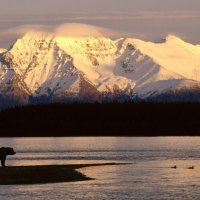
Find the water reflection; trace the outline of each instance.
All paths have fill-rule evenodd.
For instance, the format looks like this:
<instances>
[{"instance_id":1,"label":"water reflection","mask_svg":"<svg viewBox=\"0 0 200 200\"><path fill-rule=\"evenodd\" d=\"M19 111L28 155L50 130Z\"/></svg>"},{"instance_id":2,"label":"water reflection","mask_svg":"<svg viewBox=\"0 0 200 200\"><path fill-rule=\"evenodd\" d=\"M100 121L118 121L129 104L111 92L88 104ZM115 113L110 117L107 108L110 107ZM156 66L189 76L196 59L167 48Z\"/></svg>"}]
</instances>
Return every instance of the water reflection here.
<instances>
[{"instance_id":1,"label":"water reflection","mask_svg":"<svg viewBox=\"0 0 200 200\"><path fill-rule=\"evenodd\" d=\"M84 138L17 138L11 139L5 138L0 140L0 146L13 146L18 153L15 157L10 157L7 164L12 165L29 165L50 164L89 163L122 162L128 162L137 163L131 165L111 166L91 167L79 169L80 171L90 177L95 178L95 180L83 182L55 184L39 185L5 186L0 186L0 199L38 199L89 199L93 200L114 199L156 199L199 199L199 194L198 190L200 187L200 137L192 138L188 137L178 138L171 137L165 138L161 137L155 138ZM173 165L177 165L177 169L171 169ZM195 166L193 170L187 168L191 166Z\"/></svg>"}]
</instances>

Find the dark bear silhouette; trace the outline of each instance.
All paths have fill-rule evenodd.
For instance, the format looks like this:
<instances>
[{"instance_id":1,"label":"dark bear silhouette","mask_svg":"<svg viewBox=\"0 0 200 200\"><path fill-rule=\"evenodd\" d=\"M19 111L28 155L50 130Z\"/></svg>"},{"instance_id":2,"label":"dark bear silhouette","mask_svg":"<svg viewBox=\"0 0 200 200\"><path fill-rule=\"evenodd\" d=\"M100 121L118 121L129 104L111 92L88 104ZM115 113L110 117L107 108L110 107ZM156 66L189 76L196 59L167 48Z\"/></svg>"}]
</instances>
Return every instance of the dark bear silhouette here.
<instances>
[{"instance_id":1,"label":"dark bear silhouette","mask_svg":"<svg viewBox=\"0 0 200 200\"><path fill-rule=\"evenodd\" d=\"M16 153L13 148L7 147L3 147L1 148L0 149L0 158L2 167L5 167L6 156L9 155L15 155Z\"/></svg>"}]
</instances>

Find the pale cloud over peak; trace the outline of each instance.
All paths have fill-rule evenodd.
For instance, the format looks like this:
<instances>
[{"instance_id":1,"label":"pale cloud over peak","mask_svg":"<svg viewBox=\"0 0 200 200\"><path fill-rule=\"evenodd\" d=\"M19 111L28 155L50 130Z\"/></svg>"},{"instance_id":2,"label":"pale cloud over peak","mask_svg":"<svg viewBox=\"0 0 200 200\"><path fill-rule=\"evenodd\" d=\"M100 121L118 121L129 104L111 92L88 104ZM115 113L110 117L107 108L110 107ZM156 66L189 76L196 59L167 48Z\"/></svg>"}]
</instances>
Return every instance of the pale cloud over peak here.
<instances>
[{"instance_id":1,"label":"pale cloud over peak","mask_svg":"<svg viewBox=\"0 0 200 200\"><path fill-rule=\"evenodd\" d=\"M76 36L76 34L85 36L106 34L110 36L115 35L118 31L122 35L136 37L143 39L143 38L154 41L168 33L176 33L180 35L184 35L191 43L200 43L200 0L122 0L55 0L1 0L0 15L0 47L8 47L11 42L17 37L30 30L44 30L48 32L58 32L65 35L71 35ZM80 24L84 24L80 29ZM88 31L88 27L92 32ZM79 29L77 26L79 23Z\"/></svg>"},{"instance_id":2,"label":"pale cloud over peak","mask_svg":"<svg viewBox=\"0 0 200 200\"><path fill-rule=\"evenodd\" d=\"M146 40L146 41L151 40L148 38L155 38L151 41L157 42L155 41L159 41L164 38L169 34L176 35L181 38L186 39L187 37L183 34L179 32L165 32L159 35L159 37L154 37L154 33L153 31L143 32L138 31L130 32L122 32L115 30L111 29L87 24L75 23L64 23L66 24L61 24L52 26L48 25L28 25L20 26L8 29L5 30L0 32L0 46L3 47L9 48L13 42L22 37L26 34L29 33L41 34L46 34L52 37L73 37L77 38L84 37L108 37L114 39L122 37L127 37L125 38L131 37Z\"/></svg>"},{"instance_id":3,"label":"pale cloud over peak","mask_svg":"<svg viewBox=\"0 0 200 200\"><path fill-rule=\"evenodd\" d=\"M44 25L27 25L15 27L7 29L4 30L0 32L0 46L3 47L7 47L7 48L17 39L30 32L38 32L48 34L52 36L53 37L109 37L113 38L120 37L118 36L125 34L108 28L107 28L95 26L87 24L75 23L64 23L66 24L54 25L56 26Z\"/></svg>"},{"instance_id":4,"label":"pale cloud over peak","mask_svg":"<svg viewBox=\"0 0 200 200\"><path fill-rule=\"evenodd\" d=\"M112 37L117 35L118 34L117 31L112 30L107 28L99 27L87 24L73 23L68 23L60 25L59 26L55 28L54 33L56 36L71 37Z\"/></svg>"}]
</instances>

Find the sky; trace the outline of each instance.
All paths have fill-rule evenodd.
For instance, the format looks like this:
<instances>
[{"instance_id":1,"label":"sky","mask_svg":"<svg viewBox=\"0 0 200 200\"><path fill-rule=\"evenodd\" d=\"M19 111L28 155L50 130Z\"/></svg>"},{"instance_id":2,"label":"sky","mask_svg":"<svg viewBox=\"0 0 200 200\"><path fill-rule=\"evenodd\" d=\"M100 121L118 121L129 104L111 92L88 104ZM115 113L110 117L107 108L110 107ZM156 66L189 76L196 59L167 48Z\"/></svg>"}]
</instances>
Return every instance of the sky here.
<instances>
[{"instance_id":1,"label":"sky","mask_svg":"<svg viewBox=\"0 0 200 200\"><path fill-rule=\"evenodd\" d=\"M63 26L70 23L77 24L86 24L103 28L103 30L108 30L118 37L133 37L146 40L157 41L169 34L174 34L184 39L189 42L196 44L200 44L200 0L0 0L0 47L8 48L16 39L30 30L36 29L45 30L56 30L60 27L68 29L72 26ZM80 27L77 31L81 31Z\"/></svg>"}]
</instances>

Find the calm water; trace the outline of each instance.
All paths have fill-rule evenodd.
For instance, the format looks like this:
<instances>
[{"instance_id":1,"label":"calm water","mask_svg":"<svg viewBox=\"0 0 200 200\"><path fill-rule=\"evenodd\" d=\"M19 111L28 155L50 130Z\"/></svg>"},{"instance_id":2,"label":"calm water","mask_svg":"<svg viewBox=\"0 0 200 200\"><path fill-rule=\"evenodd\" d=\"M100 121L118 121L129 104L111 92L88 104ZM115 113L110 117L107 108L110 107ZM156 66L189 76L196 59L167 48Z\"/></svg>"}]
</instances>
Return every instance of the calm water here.
<instances>
[{"instance_id":1,"label":"calm water","mask_svg":"<svg viewBox=\"0 0 200 200\"><path fill-rule=\"evenodd\" d=\"M139 138L105 138L19 138L7 139L9 138L0 139L0 146L12 146L18 153L12 157L8 157L7 165L28 165L90 163L121 162L126 162L137 163L133 165L90 167L79 170L95 180L90 181L69 183L37 185L6 186L0 186L0 200L11 200L15 199L19 200L34 199L38 200L42 199L46 200L50 199L69 200L73 199L98 200L117 199L121 200L140 199L150 199L154 200L167 199L199 199L200 183L200 137L177 137ZM195 169L190 171L187 167L194 165ZM170 169L174 165L178 165L178 169Z\"/></svg>"}]
</instances>

